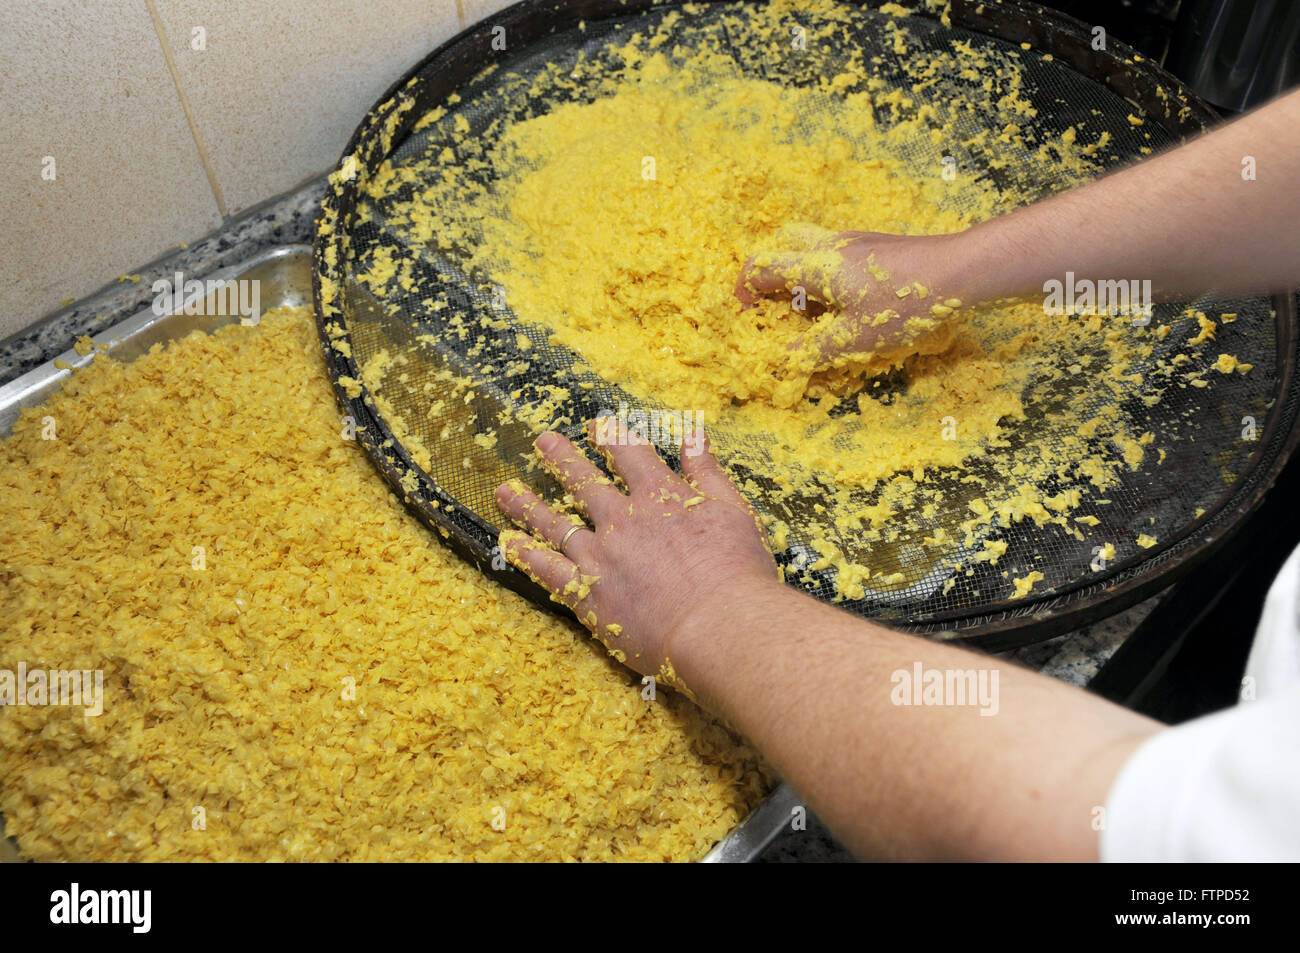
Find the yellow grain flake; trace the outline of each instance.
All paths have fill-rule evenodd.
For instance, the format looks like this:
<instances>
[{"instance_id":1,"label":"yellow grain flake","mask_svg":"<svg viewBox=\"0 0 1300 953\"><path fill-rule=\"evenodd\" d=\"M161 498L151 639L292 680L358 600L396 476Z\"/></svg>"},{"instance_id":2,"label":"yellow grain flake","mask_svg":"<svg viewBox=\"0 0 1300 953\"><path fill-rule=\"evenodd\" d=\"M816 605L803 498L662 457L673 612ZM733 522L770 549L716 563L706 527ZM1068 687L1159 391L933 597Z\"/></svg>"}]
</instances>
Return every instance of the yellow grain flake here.
<instances>
[{"instance_id":1,"label":"yellow grain flake","mask_svg":"<svg viewBox=\"0 0 1300 953\"><path fill-rule=\"evenodd\" d=\"M1188 345L1198 345L1214 339L1217 325L1202 312L1196 312L1196 318L1200 329L1198 334L1188 340Z\"/></svg>"},{"instance_id":2,"label":"yellow grain flake","mask_svg":"<svg viewBox=\"0 0 1300 953\"><path fill-rule=\"evenodd\" d=\"M322 367L313 317L307 308L265 312L259 325L194 334L126 365L102 356L44 405L24 411L0 446L0 670L24 663L103 671L104 710L98 719L66 707L28 705L0 708L0 807L24 857L45 861L319 861L687 860L700 857L752 810L772 783L758 756L728 729L674 691L646 703L624 669L591 650L585 632L494 582L438 542L392 495L356 442L340 438L335 396ZM40 439L46 414L77 423L55 442ZM204 811L205 831L191 829L197 808Z\"/></svg>"},{"instance_id":3,"label":"yellow grain flake","mask_svg":"<svg viewBox=\"0 0 1300 953\"><path fill-rule=\"evenodd\" d=\"M1045 578L1042 572L1035 570L1030 572L1024 577L1020 577L1012 579L1014 588L1012 599L1016 599L1023 598L1028 595L1036 583Z\"/></svg>"}]
</instances>

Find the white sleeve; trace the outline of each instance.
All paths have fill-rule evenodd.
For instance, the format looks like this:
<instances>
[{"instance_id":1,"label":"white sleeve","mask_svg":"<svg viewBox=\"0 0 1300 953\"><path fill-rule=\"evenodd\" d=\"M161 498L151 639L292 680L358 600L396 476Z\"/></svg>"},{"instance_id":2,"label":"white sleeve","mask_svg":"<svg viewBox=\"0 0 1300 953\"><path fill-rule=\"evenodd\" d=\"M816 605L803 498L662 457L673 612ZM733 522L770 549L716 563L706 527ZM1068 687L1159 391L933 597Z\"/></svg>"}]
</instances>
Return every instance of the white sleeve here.
<instances>
[{"instance_id":1,"label":"white sleeve","mask_svg":"<svg viewBox=\"0 0 1300 953\"><path fill-rule=\"evenodd\" d=\"M1269 592L1247 668L1242 702L1230 709L1165 730L1142 745L1122 767L1108 795L1100 851L1103 861L1300 861L1300 551L1294 551Z\"/></svg>"}]
</instances>

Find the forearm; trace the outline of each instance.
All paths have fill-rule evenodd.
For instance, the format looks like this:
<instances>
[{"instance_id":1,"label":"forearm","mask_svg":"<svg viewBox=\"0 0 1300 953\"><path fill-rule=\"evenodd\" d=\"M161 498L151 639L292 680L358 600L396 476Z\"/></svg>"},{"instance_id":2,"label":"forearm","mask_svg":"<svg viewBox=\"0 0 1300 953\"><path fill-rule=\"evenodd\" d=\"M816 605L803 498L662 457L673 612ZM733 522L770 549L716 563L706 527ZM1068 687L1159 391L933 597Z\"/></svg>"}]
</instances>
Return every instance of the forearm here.
<instances>
[{"instance_id":1,"label":"forearm","mask_svg":"<svg viewBox=\"0 0 1300 953\"><path fill-rule=\"evenodd\" d=\"M725 591L673 641L677 671L704 703L755 742L776 769L847 844L863 857L1016 859L1020 858L1097 859L1093 809L1103 804L1111 782L1127 755L1159 725L1079 690L993 658L884 629L774 583ZM983 715L979 705L896 705L901 687L896 671L914 675L918 661L924 671L986 670L995 688L995 714Z\"/></svg>"},{"instance_id":2,"label":"forearm","mask_svg":"<svg viewBox=\"0 0 1300 953\"><path fill-rule=\"evenodd\" d=\"M964 256L981 277L975 297L982 299L1042 294L1043 282L1073 272L1078 280L1151 280L1157 298L1189 298L1211 291L1225 294L1280 292L1300 283L1300 151L1294 148L1294 130L1300 122L1300 92L1293 92L1192 142L1078 188L979 225L955 237L954 255ZM1243 158L1253 156L1256 179L1242 178Z\"/></svg>"}]
</instances>

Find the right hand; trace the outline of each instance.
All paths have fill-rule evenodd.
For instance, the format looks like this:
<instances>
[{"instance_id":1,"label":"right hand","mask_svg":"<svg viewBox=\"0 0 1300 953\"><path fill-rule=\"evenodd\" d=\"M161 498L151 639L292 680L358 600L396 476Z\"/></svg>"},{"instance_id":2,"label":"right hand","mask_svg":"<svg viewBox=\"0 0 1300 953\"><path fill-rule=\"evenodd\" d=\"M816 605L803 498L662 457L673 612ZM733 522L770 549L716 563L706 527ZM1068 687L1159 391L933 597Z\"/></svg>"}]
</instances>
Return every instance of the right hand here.
<instances>
[{"instance_id":1,"label":"right hand","mask_svg":"<svg viewBox=\"0 0 1300 953\"><path fill-rule=\"evenodd\" d=\"M958 235L909 236L857 231L836 232L813 225L788 225L778 231L774 245L756 252L745 263L734 292L745 307L752 307L760 298L791 294L796 287L803 287L809 300L836 314L832 320L821 321L809 340L801 341L794 350L810 351L814 370L855 358L876 357L886 360L904 357L940 337L960 307L973 304L974 281L958 273L962 263L953 244Z\"/></svg>"}]
</instances>

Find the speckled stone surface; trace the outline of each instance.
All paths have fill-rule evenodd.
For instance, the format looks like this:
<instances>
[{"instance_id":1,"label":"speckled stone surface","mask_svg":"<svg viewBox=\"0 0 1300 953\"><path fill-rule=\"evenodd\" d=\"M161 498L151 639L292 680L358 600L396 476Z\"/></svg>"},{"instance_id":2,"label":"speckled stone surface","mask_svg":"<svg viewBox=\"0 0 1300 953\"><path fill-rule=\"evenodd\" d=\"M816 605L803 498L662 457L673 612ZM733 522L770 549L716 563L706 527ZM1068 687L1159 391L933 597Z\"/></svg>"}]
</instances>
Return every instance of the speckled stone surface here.
<instances>
[{"instance_id":1,"label":"speckled stone surface","mask_svg":"<svg viewBox=\"0 0 1300 953\"><path fill-rule=\"evenodd\" d=\"M0 384L7 382L70 349L78 336L96 334L147 307L155 296L151 285L159 278L171 279L178 270L188 278L203 278L219 269L238 264L270 246L311 241L326 183L323 176L304 185L290 193L235 218L218 231L176 253L139 269L139 280L120 281L22 331L0 343Z\"/></svg>"},{"instance_id":2,"label":"speckled stone surface","mask_svg":"<svg viewBox=\"0 0 1300 953\"><path fill-rule=\"evenodd\" d=\"M1080 687L1085 687L1163 597L1161 593L1118 614L1061 636L1006 653L1002 656L1030 668Z\"/></svg>"},{"instance_id":3,"label":"speckled stone surface","mask_svg":"<svg viewBox=\"0 0 1300 953\"><path fill-rule=\"evenodd\" d=\"M275 245L310 242L325 182L322 177L229 223L225 227L183 251L140 269L140 281L116 284L0 344L0 384L8 381L70 349L78 336L101 331L147 306L153 298L151 283L158 278L170 278L178 269L188 277L202 278L219 269L238 264ZM1108 619L1055 638L996 656L1081 687L1087 684L1162 597L1157 596ZM811 813L805 830L785 829L757 859L761 862L843 862L855 859Z\"/></svg>"}]
</instances>

